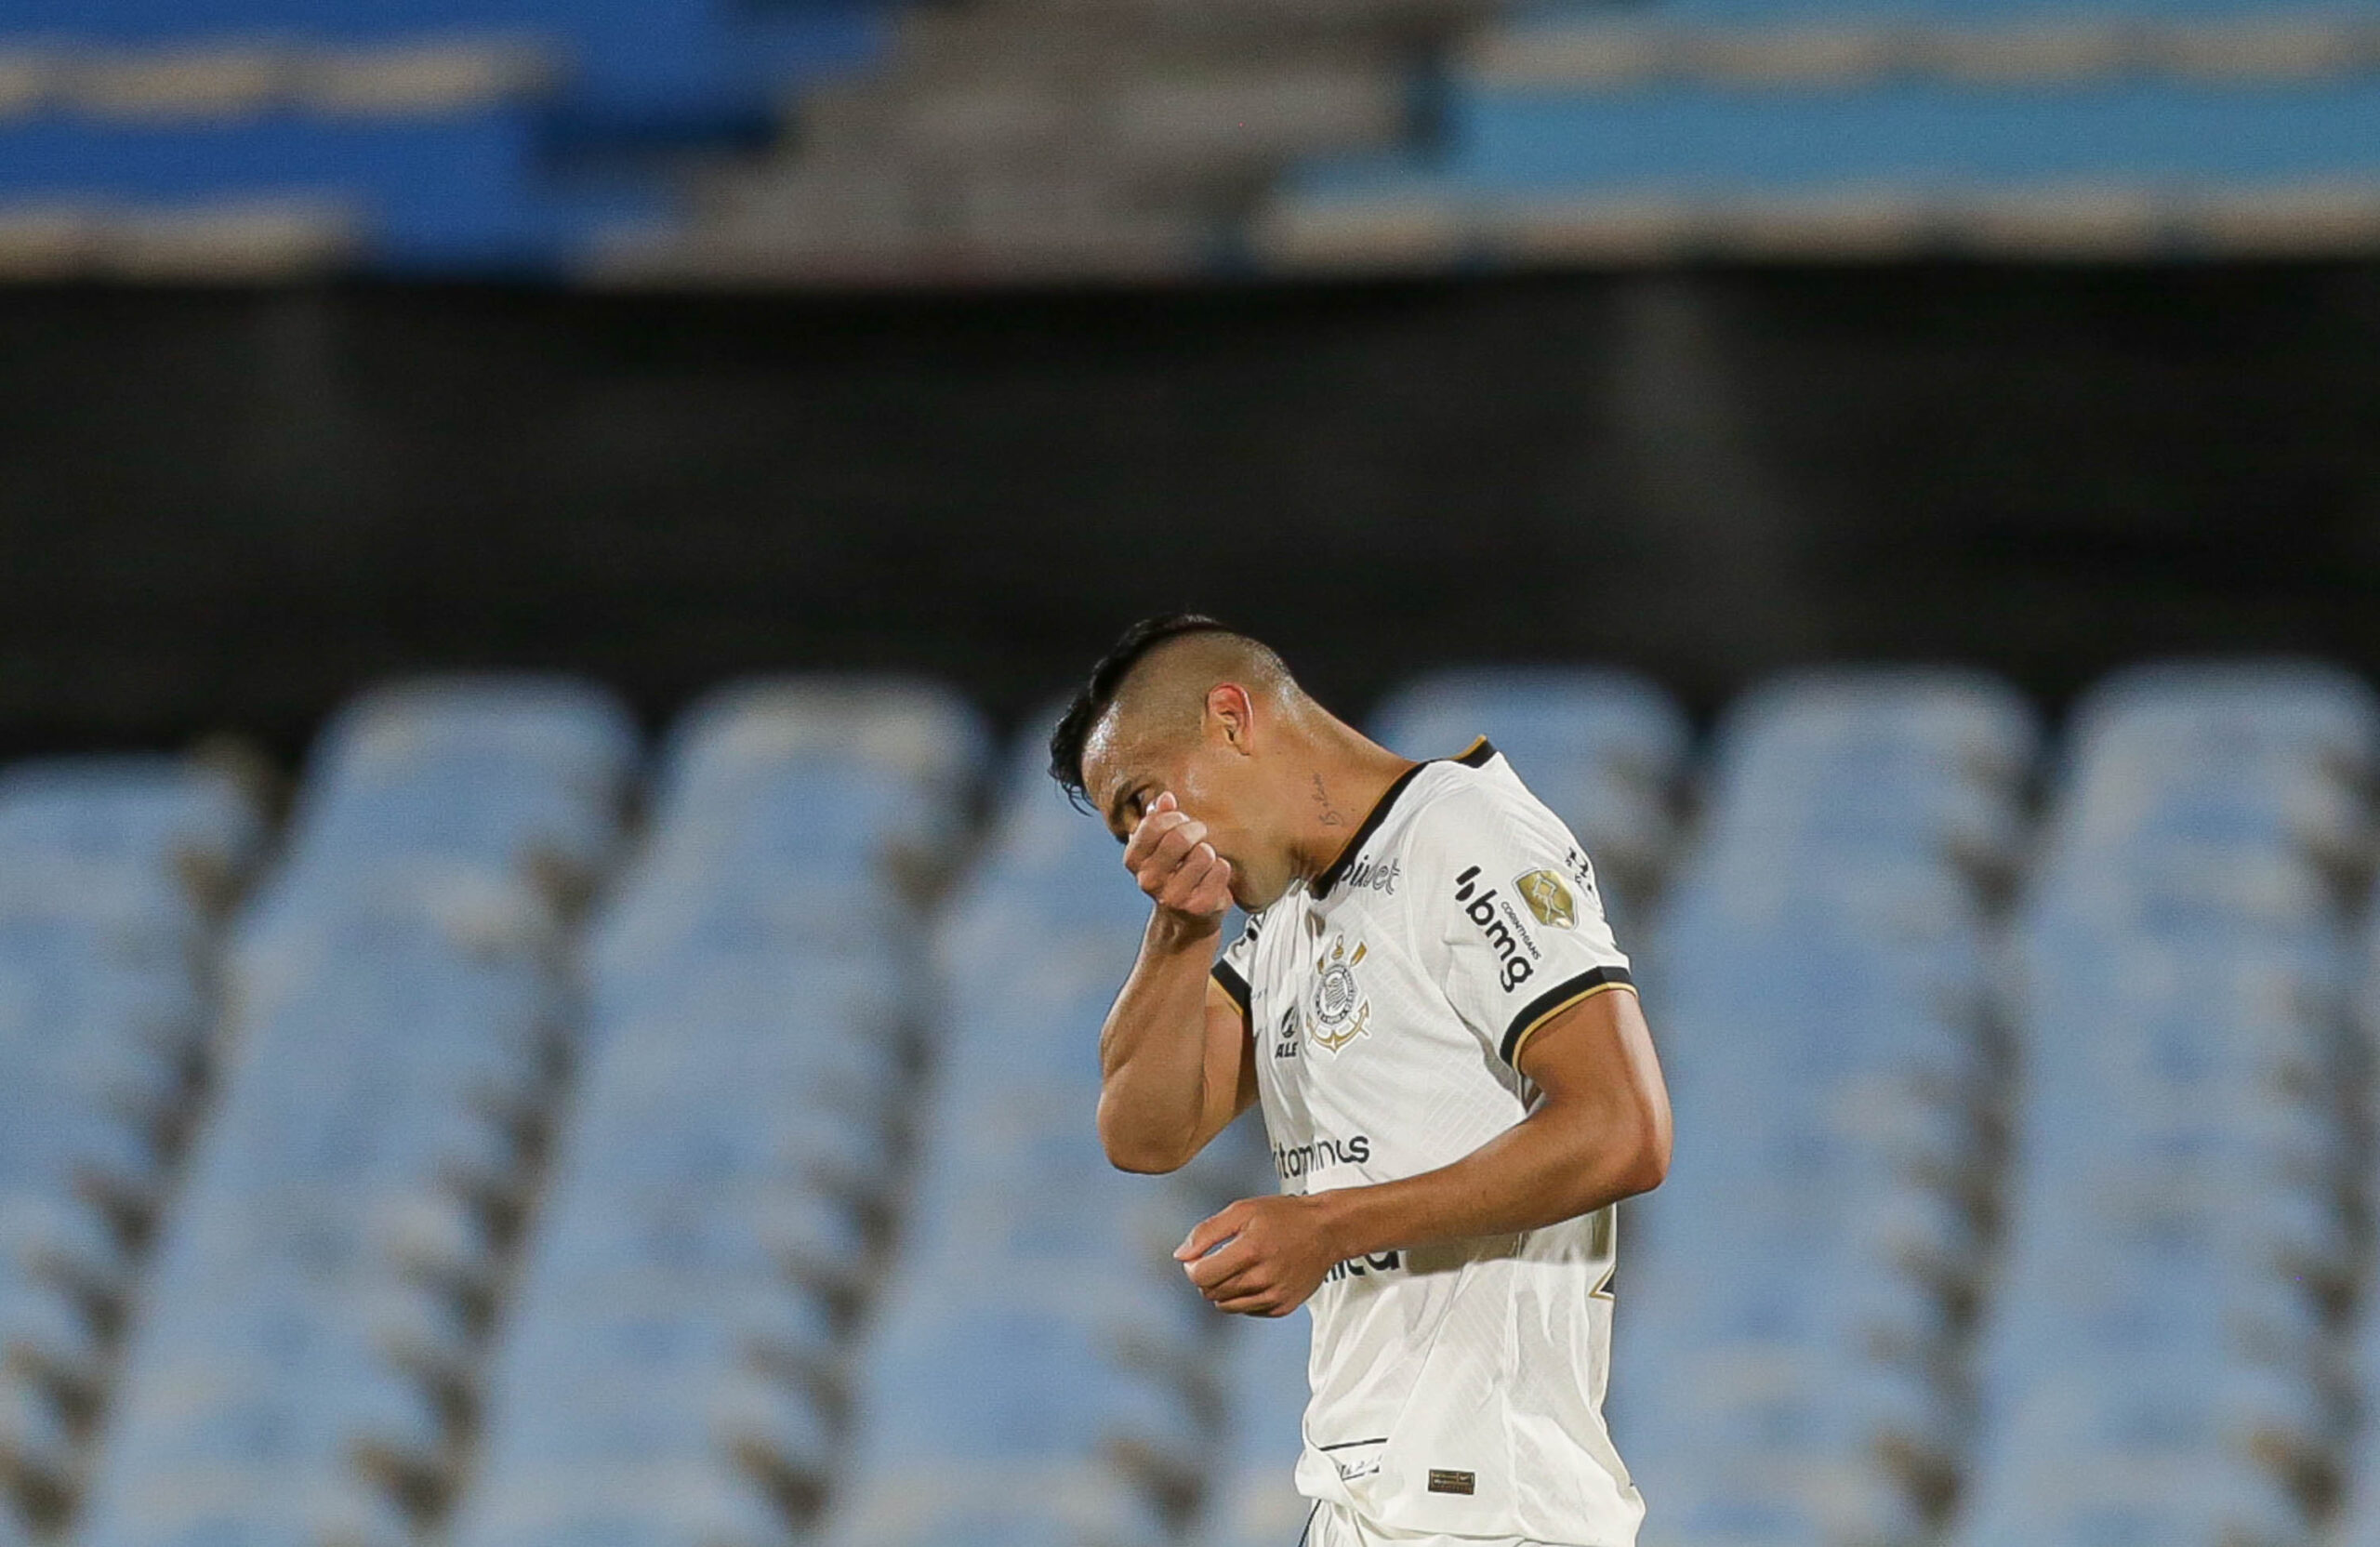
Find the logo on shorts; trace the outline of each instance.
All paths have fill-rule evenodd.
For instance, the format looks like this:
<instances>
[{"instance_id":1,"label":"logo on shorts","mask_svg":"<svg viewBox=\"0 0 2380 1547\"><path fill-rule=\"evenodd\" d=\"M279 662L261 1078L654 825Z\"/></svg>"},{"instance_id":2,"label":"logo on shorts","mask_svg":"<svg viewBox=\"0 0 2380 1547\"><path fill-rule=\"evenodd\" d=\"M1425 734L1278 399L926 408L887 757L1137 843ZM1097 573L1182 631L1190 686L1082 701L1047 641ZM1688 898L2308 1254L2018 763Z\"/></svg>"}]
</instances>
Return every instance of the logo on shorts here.
<instances>
[{"instance_id":1,"label":"logo on shorts","mask_svg":"<svg viewBox=\"0 0 2380 1547\"><path fill-rule=\"evenodd\" d=\"M1427 1491L1434 1493L1473 1495L1475 1491L1475 1472L1464 1470L1432 1468L1427 1473Z\"/></svg>"},{"instance_id":2,"label":"logo on shorts","mask_svg":"<svg viewBox=\"0 0 2380 1547\"><path fill-rule=\"evenodd\" d=\"M1560 876L1552 868L1540 868L1517 877L1513 884L1540 922L1548 926L1567 929L1576 927L1577 918L1574 898Z\"/></svg>"},{"instance_id":3,"label":"logo on shorts","mask_svg":"<svg viewBox=\"0 0 2380 1547\"><path fill-rule=\"evenodd\" d=\"M1316 1044L1333 1054L1367 1030L1370 1005L1363 996L1354 972L1368 953L1366 945L1359 941L1351 955L1347 952L1343 936L1335 939L1330 952L1316 961L1316 979L1311 1003L1313 1020L1308 1030Z\"/></svg>"}]
</instances>

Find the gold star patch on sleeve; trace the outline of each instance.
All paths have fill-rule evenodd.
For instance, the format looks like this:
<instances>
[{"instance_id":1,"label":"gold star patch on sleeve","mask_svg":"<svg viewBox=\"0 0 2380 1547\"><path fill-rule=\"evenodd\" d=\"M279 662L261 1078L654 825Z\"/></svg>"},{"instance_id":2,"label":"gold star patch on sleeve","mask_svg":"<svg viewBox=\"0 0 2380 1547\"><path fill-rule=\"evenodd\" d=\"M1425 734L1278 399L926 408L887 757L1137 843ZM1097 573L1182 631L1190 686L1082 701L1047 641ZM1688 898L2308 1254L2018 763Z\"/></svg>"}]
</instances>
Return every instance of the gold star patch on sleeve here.
<instances>
[{"instance_id":1,"label":"gold star patch on sleeve","mask_svg":"<svg viewBox=\"0 0 2380 1547\"><path fill-rule=\"evenodd\" d=\"M1514 885L1539 921L1546 926L1567 929L1575 927L1577 920L1575 903L1570 892L1561 877L1552 868L1540 868L1516 878Z\"/></svg>"}]
</instances>

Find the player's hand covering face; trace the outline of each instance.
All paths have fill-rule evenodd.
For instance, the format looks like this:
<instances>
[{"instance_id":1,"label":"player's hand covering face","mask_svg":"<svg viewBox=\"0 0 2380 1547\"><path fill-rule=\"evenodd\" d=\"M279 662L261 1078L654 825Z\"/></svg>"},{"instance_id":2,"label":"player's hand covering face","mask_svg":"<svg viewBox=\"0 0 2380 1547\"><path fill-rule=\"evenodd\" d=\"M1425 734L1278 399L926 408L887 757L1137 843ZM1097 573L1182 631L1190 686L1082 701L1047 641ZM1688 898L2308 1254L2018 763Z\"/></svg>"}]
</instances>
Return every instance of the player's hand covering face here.
<instances>
[{"instance_id":1,"label":"player's hand covering face","mask_svg":"<svg viewBox=\"0 0 2380 1547\"><path fill-rule=\"evenodd\" d=\"M1207 825L1183 813L1170 791L1159 794L1146 808L1127 841L1123 864L1153 903L1200 925L1217 928L1232 903L1232 868L1209 841Z\"/></svg>"},{"instance_id":2,"label":"player's hand covering face","mask_svg":"<svg viewBox=\"0 0 2380 1547\"><path fill-rule=\"evenodd\" d=\"M1263 740L1247 691L1229 682L1211 689L1202 720L1187 727L1114 712L1093 732L1084 755L1085 781L1111 832L1128 847L1127 866L1160 906L1173 906L1147 883L1135 849L1153 820L1167 812L1201 826L1180 858L1195 857L1201 842L1223 864L1222 894L1250 913L1263 908L1288 890L1297 874L1288 838L1309 798L1302 787L1284 791L1279 769L1256 753ZM1157 856L1160 864L1174 857L1170 852Z\"/></svg>"}]
</instances>

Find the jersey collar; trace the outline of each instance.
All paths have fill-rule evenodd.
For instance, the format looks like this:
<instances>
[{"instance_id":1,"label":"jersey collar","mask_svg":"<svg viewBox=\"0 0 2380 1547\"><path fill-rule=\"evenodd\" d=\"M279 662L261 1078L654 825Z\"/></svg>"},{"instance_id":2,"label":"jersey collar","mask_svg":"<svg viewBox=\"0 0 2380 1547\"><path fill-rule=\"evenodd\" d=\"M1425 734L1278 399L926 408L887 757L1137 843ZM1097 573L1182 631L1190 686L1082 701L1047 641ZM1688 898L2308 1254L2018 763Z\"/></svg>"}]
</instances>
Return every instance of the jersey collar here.
<instances>
[{"instance_id":1,"label":"jersey collar","mask_svg":"<svg viewBox=\"0 0 2380 1547\"><path fill-rule=\"evenodd\" d=\"M1330 864L1310 885L1309 894L1317 899L1327 896L1387 816L1395 803L1418 774L1433 762L1448 761L1477 769L1497 755L1488 738L1482 734L1464 752L1453 758L1424 760L1403 772L1380 798Z\"/></svg>"}]
</instances>

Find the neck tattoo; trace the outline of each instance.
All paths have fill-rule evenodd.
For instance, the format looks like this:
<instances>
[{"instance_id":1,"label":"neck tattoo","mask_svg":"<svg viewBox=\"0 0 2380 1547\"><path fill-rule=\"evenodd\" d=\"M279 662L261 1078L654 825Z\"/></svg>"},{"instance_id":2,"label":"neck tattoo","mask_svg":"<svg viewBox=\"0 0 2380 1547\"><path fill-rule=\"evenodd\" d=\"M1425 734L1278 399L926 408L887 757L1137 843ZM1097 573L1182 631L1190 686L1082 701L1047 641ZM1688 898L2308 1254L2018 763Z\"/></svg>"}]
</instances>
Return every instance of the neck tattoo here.
<instances>
[{"instance_id":1,"label":"neck tattoo","mask_svg":"<svg viewBox=\"0 0 2380 1547\"><path fill-rule=\"evenodd\" d=\"M1323 826L1334 827L1343 826L1343 817L1333 806L1321 775L1316 773L1313 777L1313 799L1319 809L1319 820Z\"/></svg>"}]
</instances>

